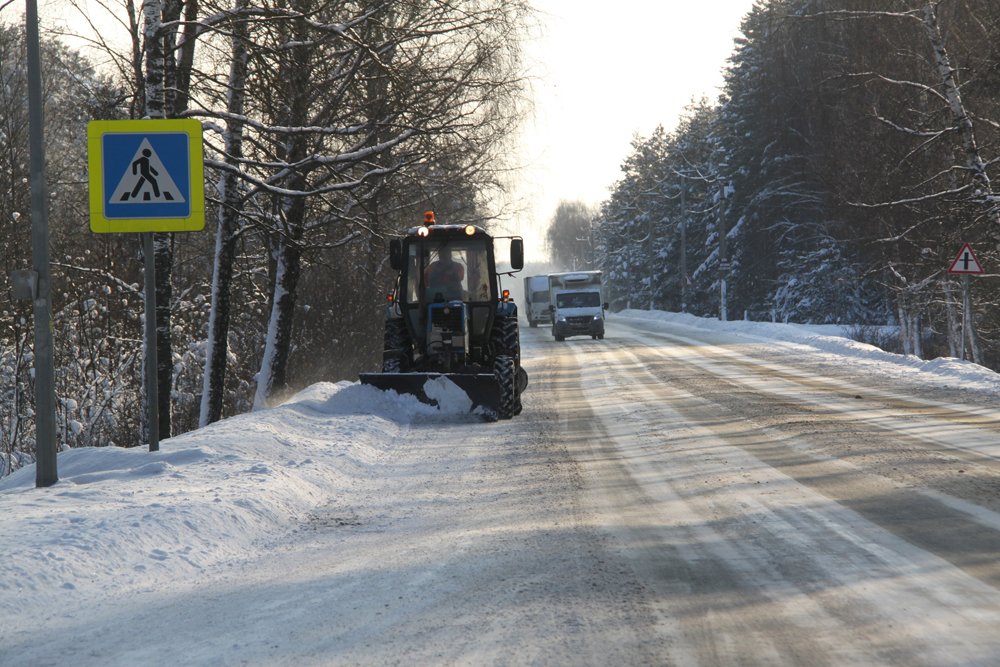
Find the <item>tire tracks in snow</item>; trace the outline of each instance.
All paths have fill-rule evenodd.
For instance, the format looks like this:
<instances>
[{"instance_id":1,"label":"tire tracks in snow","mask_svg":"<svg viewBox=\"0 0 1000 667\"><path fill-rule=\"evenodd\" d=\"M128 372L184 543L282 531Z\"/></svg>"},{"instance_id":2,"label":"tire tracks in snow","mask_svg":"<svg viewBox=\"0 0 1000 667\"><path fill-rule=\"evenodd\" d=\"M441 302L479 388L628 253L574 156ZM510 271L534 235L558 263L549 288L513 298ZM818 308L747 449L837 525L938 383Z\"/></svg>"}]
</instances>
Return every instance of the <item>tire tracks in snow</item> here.
<instances>
[{"instance_id":1,"label":"tire tracks in snow","mask_svg":"<svg viewBox=\"0 0 1000 667\"><path fill-rule=\"evenodd\" d=\"M560 403L565 403L567 434L587 472L588 485L603 510L607 530L616 535L652 590L671 640L671 659L680 664L990 664L1000 652L1000 599L987 547L994 535L975 541L983 526L949 507L831 457L816 457L785 431L752 423L738 412L675 385L671 374L693 376L690 364L650 353L644 344L610 338L604 341L571 341L555 351L565 368ZM685 384L702 382L709 394L732 391L731 381L701 370ZM783 410L797 402L765 393L759 401ZM937 530L952 525L950 529L927 543Z\"/></svg>"}]
</instances>

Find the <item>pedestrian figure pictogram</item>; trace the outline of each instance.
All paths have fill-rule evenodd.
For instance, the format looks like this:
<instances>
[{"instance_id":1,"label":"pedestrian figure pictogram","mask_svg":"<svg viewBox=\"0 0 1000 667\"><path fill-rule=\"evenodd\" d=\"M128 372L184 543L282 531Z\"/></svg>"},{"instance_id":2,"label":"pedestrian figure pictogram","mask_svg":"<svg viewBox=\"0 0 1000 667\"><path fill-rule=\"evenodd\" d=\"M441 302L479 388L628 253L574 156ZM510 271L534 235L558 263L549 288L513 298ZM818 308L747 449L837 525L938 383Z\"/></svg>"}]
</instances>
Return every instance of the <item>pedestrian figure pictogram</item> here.
<instances>
[{"instance_id":1,"label":"pedestrian figure pictogram","mask_svg":"<svg viewBox=\"0 0 1000 667\"><path fill-rule=\"evenodd\" d=\"M143 139L135 155L130 163L130 168L126 171L112 195L109 201L119 203L150 203L185 202L183 196L147 139Z\"/></svg>"},{"instance_id":2,"label":"pedestrian figure pictogram","mask_svg":"<svg viewBox=\"0 0 1000 667\"><path fill-rule=\"evenodd\" d=\"M143 149L141 152L143 156L132 163L132 172L135 176L138 168L141 177L130 194L131 198L136 198L142 187L145 182L149 182L152 186L154 195L159 198L160 194L157 182L155 178L160 173L149 165L149 158L152 153L150 149ZM168 192L164 192L164 198L168 200L173 200L172 195ZM130 196L123 194L120 201L126 201ZM143 198L147 201L150 199L148 191Z\"/></svg>"}]
</instances>

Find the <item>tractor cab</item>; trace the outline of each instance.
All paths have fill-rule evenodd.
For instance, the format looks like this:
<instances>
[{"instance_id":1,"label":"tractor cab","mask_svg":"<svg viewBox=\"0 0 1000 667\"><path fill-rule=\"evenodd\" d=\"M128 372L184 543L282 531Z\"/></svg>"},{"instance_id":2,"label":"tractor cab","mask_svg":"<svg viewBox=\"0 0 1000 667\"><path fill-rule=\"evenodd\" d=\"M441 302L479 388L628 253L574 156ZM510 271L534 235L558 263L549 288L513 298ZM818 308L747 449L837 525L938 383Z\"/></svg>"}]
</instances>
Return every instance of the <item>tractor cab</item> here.
<instances>
[{"instance_id":1,"label":"tractor cab","mask_svg":"<svg viewBox=\"0 0 1000 667\"><path fill-rule=\"evenodd\" d=\"M443 378L454 383L472 398L473 406L496 418L509 418L520 411L520 394L527 384L527 376L521 368L516 306L505 291L501 293L495 258L494 239L483 228L473 225L435 225L433 213L427 212L424 226L411 228L405 236L390 242L390 266L399 273L387 311L382 373L360 373L362 383L415 395L423 401L431 401L424 388L427 381ZM523 266L523 240L519 237L499 237L510 239L510 271L519 271Z\"/></svg>"},{"instance_id":2,"label":"tractor cab","mask_svg":"<svg viewBox=\"0 0 1000 667\"><path fill-rule=\"evenodd\" d=\"M493 237L476 225L428 225L411 229L403 239L393 241L390 247L391 264L400 273L394 303L411 339L422 344L413 361L416 367L448 372L460 366L479 365L490 356L486 348L499 304L503 310L496 268ZM512 247L513 255L524 254L518 238Z\"/></svg>"}]
</instances>

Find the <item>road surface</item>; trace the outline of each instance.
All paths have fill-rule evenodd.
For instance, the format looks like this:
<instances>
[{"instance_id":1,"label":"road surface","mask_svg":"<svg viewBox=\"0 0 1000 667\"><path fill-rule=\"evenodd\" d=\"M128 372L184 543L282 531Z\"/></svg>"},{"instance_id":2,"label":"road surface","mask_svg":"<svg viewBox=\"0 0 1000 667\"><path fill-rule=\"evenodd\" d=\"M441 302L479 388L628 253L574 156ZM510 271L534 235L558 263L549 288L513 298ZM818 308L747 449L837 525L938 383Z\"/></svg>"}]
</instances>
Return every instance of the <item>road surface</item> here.
<instances>
[{"instance_id":1,"label":"road surface","mask_svg":"<svg viewBox=\"0 0 1000 667\"><path fill-rule=\"evenodd\" d=\"M955 390L930 391L898 385L817 356L789 354L787 347L750 345L747 340L663 325L627 324L613 319L602 342L580 338L554 343L548 328L522 329L523 361L532 379L520 417L502 422L417 423L408 428L384 460L358 462L365 475L346 480L344 493L240 560L205 569L185 584L147 590L108 590L105 601L68 603L61 616L45 619L35 635L5 644L4 665L651 665L1000 665L1000 414L984 399Z\"/></svg>"}]
</instances>

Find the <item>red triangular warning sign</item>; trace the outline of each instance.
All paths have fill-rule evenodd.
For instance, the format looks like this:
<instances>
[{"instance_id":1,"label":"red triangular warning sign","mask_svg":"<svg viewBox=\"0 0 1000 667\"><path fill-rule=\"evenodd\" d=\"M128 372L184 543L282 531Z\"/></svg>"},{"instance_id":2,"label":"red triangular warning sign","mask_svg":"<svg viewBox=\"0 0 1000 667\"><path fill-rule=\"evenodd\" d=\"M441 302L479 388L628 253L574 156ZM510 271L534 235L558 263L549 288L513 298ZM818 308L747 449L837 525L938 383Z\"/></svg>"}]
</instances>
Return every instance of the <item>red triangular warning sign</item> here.
<instances>
[{"instance_id":1,"label":"red triangular warning sign","mask_svg":"<svg viewBox=\"0 0 1000 667\"><path fill-rule=\"evenodd\" d=\"M949 269L949 273L964 274L980 274L984 273L983 269L975 255L970 245L971 244L965 243L961 250Z\"/></svg>"}]
</instances>

